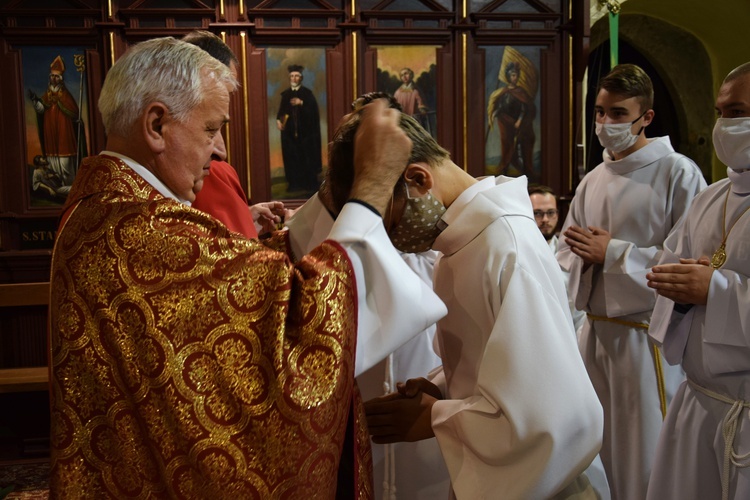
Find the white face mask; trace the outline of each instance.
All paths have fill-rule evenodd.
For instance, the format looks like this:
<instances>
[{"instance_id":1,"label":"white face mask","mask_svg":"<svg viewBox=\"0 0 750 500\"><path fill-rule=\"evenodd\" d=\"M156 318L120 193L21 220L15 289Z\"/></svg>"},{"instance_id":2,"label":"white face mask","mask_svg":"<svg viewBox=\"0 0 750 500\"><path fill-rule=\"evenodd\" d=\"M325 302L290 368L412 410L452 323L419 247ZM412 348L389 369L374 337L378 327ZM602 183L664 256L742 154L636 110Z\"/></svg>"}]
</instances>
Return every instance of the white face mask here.
<instances>
[{"instance_id":1,"label":"white face mask","mask_svg":"<svg viewBox=\"0 0 750 500\"><path fill-rule=\"evenodd\" d=\"M741 170L750 168L750 117L742 117L738 118L718 118L713 131L713 141L716 154L723 163L733 170Z\"/></svg>"},{"instance_id":2,"label":"white face mask","mask_svg":"<svg viewBox=\"0 0 750 500\"><path fill-rule=\"evenodd\" d=\"M645 112L630 123L609 124L599 123L595 123L595 131L601 146L613 153L619 153L633 146L637 140L643 128L639 129L638 134L632 134L631 129L632 125L642 118L645 114Z\"/></svg>"}]
</instances>

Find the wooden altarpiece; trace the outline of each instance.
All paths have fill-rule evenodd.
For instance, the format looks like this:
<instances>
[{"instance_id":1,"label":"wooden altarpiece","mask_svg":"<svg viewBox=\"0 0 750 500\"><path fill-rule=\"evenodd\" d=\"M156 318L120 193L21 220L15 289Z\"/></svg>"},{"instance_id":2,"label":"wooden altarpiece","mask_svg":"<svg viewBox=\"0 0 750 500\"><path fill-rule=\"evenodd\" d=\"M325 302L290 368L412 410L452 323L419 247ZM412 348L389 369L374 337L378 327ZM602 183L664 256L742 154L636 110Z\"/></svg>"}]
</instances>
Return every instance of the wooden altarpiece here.
<instances>
[{"instance_id":1,"label":"wooden altarpiece","mask_svg":"<svg viewBox=\"0 0 750 500\"><path fill-rule=\"evenodd\" d=\"M108 68L134 43L161 35L179 37L198 28L215 32L232 48L239 60L240 90L232 95L230 106L231 121L224 131L230 162L235 168L251 202L280 199L294 208L306 199L290 191L279 158L277 110L290 65L301 65L305 83L312 86L319 104L322 162L325 169L325 150L337 124L359 94L376 90L395 92L400 88L403 69L410 69L423 100L416 112L440 143L450 151L455 162L473 175L530 173L532 178L569 197L578 181L576 147L581 116L581 87L588 46L588 0L107 0L0 0L0 139L0 283L40 282L49 280L49 262L64 192L46 195L34 187L41 183L45 156L54 156L47 145L41 147L39 113L31 96L44 94L54 59L60 54L66 69L64 77L79 108L75 121L80 154L95 154L105 147L105 133L95 106ZM505 71L511 61L528 89L524 107L534 142L529 149L529 134L515 137L514 149L503 152L498 105L510 83ZM36 311L22 328L33 331L36 359L20 361L12 355L0 357L0 368L45 361L45 319ZM18 323L0 325L5 330L18 330ZM0 352L13 351L0 339Z\"/></svg>"}]
</instances>

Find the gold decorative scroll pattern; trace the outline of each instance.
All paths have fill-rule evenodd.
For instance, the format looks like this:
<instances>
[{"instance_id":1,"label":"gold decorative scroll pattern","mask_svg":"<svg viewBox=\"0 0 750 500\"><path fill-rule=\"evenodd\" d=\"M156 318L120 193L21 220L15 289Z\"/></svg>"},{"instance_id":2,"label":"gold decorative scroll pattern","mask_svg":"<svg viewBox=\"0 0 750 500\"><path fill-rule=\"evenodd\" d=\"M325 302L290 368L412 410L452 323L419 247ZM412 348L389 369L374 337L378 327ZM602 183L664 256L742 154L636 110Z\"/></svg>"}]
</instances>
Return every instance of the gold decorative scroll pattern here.
<instances>
[{"instance_id":1,"label":"gold decorative scroll pattern","mask_svg":"<svg viewBox=\"0 0 750 500\"><path fill-rule=\"evenodd\" d=\"M76 205L60 232L53 258L51 314L52 384L52 494L64 498L332 498L354 389L353 371L357 309L353 274L344 250L328 242L293 266L284 253L234 234L208 215L163 197L117 159L102 156L86 159L68 202Z\"/></svg>"}]
</instances>

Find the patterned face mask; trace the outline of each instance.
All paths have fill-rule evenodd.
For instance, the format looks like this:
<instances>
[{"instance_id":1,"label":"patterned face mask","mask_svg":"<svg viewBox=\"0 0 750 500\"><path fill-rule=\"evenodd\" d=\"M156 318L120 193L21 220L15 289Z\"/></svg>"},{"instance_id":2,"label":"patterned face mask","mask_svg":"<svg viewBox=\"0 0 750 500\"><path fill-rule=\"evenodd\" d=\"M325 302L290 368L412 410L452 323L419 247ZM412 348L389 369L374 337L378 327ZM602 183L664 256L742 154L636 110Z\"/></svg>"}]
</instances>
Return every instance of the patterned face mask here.
<instances>
[{"instance_id":1,"label":"patterned face mask","mask_svg":"<svg viewBox=\"0 0 750 500\"><path fill-rule=\"evenodd\" d=\"M389 236L395 248L406 253L419 253L429 250L442 229L439 224L441 218L447 208L441 203L429 192L424 196L416 198L410 197L407 185L407 199L403 214L397 225L389 232Z\"/></svg>"}]
</instances>

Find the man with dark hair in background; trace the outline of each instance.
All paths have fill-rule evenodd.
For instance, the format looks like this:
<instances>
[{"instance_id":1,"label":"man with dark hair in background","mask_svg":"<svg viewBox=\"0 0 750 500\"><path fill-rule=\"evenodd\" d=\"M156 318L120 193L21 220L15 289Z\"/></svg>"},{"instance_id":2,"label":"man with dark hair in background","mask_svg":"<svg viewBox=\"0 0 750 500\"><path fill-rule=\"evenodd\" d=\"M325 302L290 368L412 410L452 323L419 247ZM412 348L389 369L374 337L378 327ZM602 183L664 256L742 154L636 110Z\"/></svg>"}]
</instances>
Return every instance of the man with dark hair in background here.
<instances>
[{"instance_id":1,"label":"man with dark hair in background","mask_svg":"<svg viewBox=\"0 0 750 500\"><path fill-rule=\"evenodd\" d=\"M554 192L550 187L538 184L529 184L528 191L534 212L534 218L543 236L544 236L553 252L557 251L558 244L557 231L558 219L559 211L557 207L557 197Z\"/></svg>"}]
</instances>

